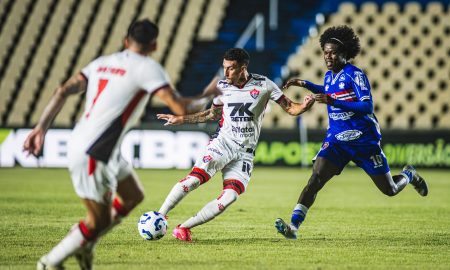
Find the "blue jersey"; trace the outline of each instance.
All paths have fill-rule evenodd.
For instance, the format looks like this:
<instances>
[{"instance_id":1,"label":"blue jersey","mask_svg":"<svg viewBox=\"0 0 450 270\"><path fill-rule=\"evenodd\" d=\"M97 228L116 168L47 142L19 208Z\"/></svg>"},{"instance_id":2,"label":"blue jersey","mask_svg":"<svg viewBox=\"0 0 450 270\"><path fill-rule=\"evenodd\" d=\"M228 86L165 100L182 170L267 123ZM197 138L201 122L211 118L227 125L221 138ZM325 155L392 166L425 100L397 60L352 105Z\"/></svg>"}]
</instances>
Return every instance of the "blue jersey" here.
<instances>
[{"instance_id":1,"label":"blue jersey","mask_svg":"<svg viewBox=\"0 0 450 270\"><path fill-rule=\"evenodd\" d=\"M329 122L326 141L350 144L372 144L379 143L381 136L379 125L377 120L373 112L372 96L370 90L370 85L366 75L358 68L351 64L347 63L339 73L335 74L331 71L326 72L324 79L324 93L337 100L334 105L327 105ZM362 112L357 110L352 110L351 105L358 105L356 104L350 104L347 102L369 102L367 103L359 103L368 108Z\"/></svg>"}]
</instances>

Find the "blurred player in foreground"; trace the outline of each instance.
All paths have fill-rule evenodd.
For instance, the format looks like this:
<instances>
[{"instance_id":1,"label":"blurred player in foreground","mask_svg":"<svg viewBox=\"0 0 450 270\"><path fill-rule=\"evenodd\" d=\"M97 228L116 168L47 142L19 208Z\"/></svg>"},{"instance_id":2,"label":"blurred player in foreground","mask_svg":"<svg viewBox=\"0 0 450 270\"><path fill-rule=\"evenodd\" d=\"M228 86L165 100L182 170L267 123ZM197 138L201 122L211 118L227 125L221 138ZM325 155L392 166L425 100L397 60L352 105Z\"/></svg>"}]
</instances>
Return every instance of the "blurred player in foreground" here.
<instances>
[{"instance_id":1,"label":"blurred player in foreground","mask_svg":"<svg viewBox=\"0 0 450 270\"><path fill-rule=\"evenodd\" d=\"M379 126L373 111L373 105L369 82L365 74L347 61L356 57L360 50L359 38L355 35L352 29L346 26L328 28L320 38L320 44L324 54L324 61L329 71L325 74L324 85L316 85L308 81L297 79L290 79L283 88L287 88L292 85L306 88L315 94L314 99L320 103L327 104L329 120L329 126L326 137L320 150L316 156L313 168L313 172L306 186L301 193L293 212L290 225L279 218L275 222L276 230L289 239L296 239L299 226L304 220L308 210L312 205L319 191L334 175L338 175L351 160L367 173L380 191L389 196L393 196L399 193L408 183L412 184L421 196L426 196L428 192L427 184L411 165L407 165L399 175L392 176L385 156L380 146L381 135Z\"/></svg>"},{"instance_id":2,"label":"blurred player in foreground","mask_svg":"<svg viewBox=\"0 0 450 270\"><path fill-rule=\"evenodd\" d=\"M206 89L204 95L195 99L182 98L171 87L167 74L160 64L147 56L156 49L156 41L159 31L157 26L148 20L141 20L130 24L125 42L126 50L107 56L102 56L90 63L56 90L39 121L24 143L24 150L37 156L41 151L46 131L63 106L68 96L86 92L85 111L73 131L71 142L68 147L69 167L75 191L82 200L87 210L86 218L73 226L70 232L47 254L38 261L37 269L63 269L63 263L70 255L75 255L81 269L92 269L94 247L99 238L115 225L143 200L144 196L142 187L136 174L120 154L120 146L124 135L138 120L144 109L150 95L158 96L175 114L184 114L194 107L201 107L202 103L207 103L209 92L214 93L215 89Z\"/></svg>"},{"instance_id":3,"label":"blurred player in foreground","mask_svg":"<svg viewBox=\"0 0 450 270\"><path fill-rule=\"evenodd\" d=\"M209 120L220 120L218 130L215 136L209 143L203 156L197 160L191 172L174 186L158 212L165 215L172 209L190 192L205 183L219 171L223 172L223 191L218 197L204 206L197 214L178 226L173 231L173 236L183 241L191 241L191 228L207 222L219 215L239 197L245 190L249 182L253 166L253 159L259 136L265 109L269 100L275 101L290 115L299 115L308 110L314 103L313 95L306 96L303 103L297 103L293 102L283 94L276 84L266 77L255 74L250 74L247 70L250 58L244 49L234 48L227 51L223 58L223 65L225 80L218 81L217 88L221 90L222 94L214 99L210 109L196 114L179 116L159 114L157 118L167 120L166 125L176 125L186 123L194 123L205 122Z\"/></svg>"}]
</instances>

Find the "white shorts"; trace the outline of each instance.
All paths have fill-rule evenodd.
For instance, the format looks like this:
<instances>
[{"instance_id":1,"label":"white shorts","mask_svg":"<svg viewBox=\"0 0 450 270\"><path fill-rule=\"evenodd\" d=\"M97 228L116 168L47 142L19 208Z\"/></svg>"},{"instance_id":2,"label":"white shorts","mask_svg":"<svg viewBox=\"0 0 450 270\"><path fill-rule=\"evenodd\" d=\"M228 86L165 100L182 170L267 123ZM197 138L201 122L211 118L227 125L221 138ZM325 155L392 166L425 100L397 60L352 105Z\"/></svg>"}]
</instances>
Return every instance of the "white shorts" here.
<instances>
[{"instance_id":1,"label":"white shorts","mask_svg":"<svg viewBox=\"0 0 450 270\"><path fill-rule=\"evenodd\" d=\"M131 174L133 170L131 166L126 162L120 154L115 155L115 157L111 158L107 164L101 161L95 160L85 153L78 151L75 153L69 153L69 169L75 191L80 198L92 200L104 204L110 204L113 196L116 191L118 182L122 181Z\"/></svg>"},{"instance_id":2,"label":"white shorts","mask_svg":"<svg viewBox=\"0 0 450 270\"><path fill-rule=\"evenodd\" d=\"M245 188L246 188L250 180L251 174L253 167L254 149L242 147L234 142L227 139L218 137L210 141L203 156L197 160L194 166L203 170L212 178L220 169L222 172L224 180L237 180L243 184Z\"/></svg>"}]
</instances>

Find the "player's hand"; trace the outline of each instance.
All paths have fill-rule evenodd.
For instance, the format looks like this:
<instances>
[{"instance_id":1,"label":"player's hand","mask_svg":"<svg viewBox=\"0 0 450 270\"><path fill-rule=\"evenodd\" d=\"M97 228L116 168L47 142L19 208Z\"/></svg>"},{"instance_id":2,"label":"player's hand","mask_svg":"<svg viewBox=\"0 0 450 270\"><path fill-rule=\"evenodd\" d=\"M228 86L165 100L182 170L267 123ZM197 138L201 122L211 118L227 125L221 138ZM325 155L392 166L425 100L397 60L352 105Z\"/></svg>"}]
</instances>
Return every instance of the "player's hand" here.
<instances>
[{"instance_id":1,"label":"player's hand","mask_svg":"<svg viewBox=\"0 0 450 270\"><path fill-rule=\"evenodd\" d=\"M45 131L40 128L36 127L31 132L26 139L23 146L23 151L28 152L27 157L31 154L35 155L33 156L38 156L40 152L41 152L45 137Z\"/></svg>"},{"instance_id":2,"label":"player's hand","mask_svg":"<svg viewBox=\"0 0 450 270\"><path fill-rule=\"evenodd\" d=\"M285 89L289 88L291 86L305 87L306 84L305 81L300 79L295 78L293 79L288 80L282 88Z\"/></svg>"},{"instance_id":3,"label":"player's hand","mask_svg":"<svg viewBox=\"0 0 450 270\"><path fill-rule=\"evenodd\" d=\"M183 123L182 118L183 120L182 116L177 116L170 114L157 114L157 118L160 119L168 121L164 124L164 126L171 125L178 125Z\"/></svg>"},{"instance_id":4,"label":"player's hand","mask_svg":"<svg viewBox=\"0 0 450 270\"><path fill-rule=\"evenodd\" d=\"M314 98L317 102L325 104L332 105L334 104L334 99L330 96L326 94L316 94L315 93Z\"/></svg>"},{"instance_id":5,"label":"player's hand","mask_svg":"<svg viewBox=\"0 0 450 270\"><path fill-rule=\"evenodd\" d=\"M312 107L315 102L314 96L311 94L305 96L303 102L305 106L306 110L308 110Z\"/></svg>"}]
</instances>

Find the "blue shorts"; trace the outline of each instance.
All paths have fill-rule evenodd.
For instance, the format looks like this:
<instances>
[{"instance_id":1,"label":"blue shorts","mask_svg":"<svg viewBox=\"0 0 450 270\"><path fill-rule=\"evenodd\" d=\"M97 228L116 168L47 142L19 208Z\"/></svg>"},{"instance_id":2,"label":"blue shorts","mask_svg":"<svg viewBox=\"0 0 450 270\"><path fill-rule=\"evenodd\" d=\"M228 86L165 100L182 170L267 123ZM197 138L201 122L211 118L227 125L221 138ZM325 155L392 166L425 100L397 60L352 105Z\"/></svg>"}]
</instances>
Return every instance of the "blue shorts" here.
<instances>
[{"instance_id":1,"label":"blue shorts","mask_svg":"<svg viewBox=\"0 0 450 270\"><path fill-rule=\"evenodd\" d=\"M339 143L327 142L325 141L316 156L324 158L337 165L340 169L341 172L347 164L352 161L359 167L363 169L368 175L383 175L390 171L385 154L383 152L379 144L361 145L351 145Z\"/></svg>"}]
</instances>

